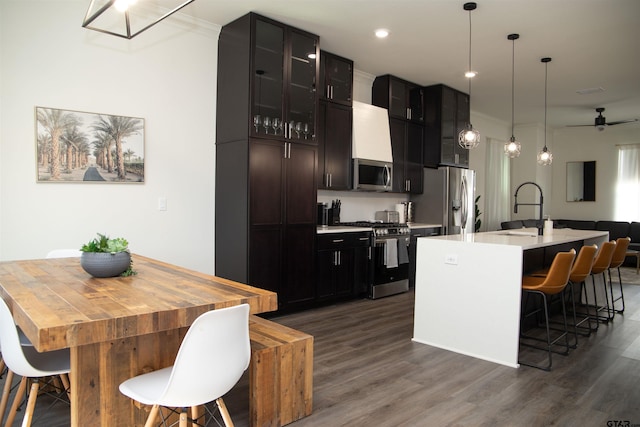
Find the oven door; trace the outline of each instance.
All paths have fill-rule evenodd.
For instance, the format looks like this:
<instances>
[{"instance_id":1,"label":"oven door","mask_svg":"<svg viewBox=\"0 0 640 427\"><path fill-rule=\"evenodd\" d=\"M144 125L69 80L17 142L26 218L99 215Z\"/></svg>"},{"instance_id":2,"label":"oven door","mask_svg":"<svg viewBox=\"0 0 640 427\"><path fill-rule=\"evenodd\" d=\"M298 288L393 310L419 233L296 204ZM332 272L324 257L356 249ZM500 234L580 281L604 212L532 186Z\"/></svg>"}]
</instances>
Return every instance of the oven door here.
<instances>
[{"instance_id":1,"label":"oven door","mask_svg":"<svg viewBox=\"0 0 640 427\"><path fill-rule=\"evenodd\" d=\"M400 237L376 238L373 250L373 273L372 288L369 294L370 298L377 298L407 291L408 289L409 267L408 247L410 240L410 236L398 236Z\"/></svg>"}]
</instances>

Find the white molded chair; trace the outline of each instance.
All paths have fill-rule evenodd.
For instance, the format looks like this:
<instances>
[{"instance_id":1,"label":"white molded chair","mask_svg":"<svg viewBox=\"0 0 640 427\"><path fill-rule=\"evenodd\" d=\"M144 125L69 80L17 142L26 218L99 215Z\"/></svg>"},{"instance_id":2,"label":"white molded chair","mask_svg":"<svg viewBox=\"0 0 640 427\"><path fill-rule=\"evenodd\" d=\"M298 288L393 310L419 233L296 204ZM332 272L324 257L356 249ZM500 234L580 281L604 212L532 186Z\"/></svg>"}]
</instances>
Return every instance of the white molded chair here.
<instances>
[{"instance_id":1,"label":"white molded chair","mask_svg":"<svg viewBox=\"0 0 640 427\"><path fill-rule=\"evenodd\" d=\"M192 408L192 418L198 418L197 407L215 400L226 426L233 425L222 398L237 382L249 365L251 355L248 324L249 304L244 304L227 308L209 311L199 316L189 328L179 349L173 366L137 376L120 383L119 389L124 395L145 405L153 405L145 426L151 426L158 414L159 406L183 409L180 415L180 426L187 426L186 408Z\"/></svg>"},{"instance_id":2,"label":"white molded chair","mask_svg":"<svg viewBox=\"0 0 640 427\"><path fill-rule=\"evenodd\" d=\"M32 380L22 426L30 426L40 385L40 378L54 376L60 376L64 386L64 391L69 391L69 383L66 375L70 372L70 358L68 349L40 353L32 346L26 346L22 344L12 315L6 303L0 297L0 343L3 359L10 373L22 376L22 378L15 396L5 425L12 425L23 396L25 392L28 378ZM8 399L8 393L3 393L2 402L5 406ZM10 383L10 374L5 381Z\"/></svg>"},{"instance_id":3,"label":"white molded chair","mask_svg":"<svg viewBox=\"0 0 640 427\"><path fill-rule=\"evenodd\" d=\"M51 251L47 253L46 258L61 258L80 257L82 253L83 252L77 249L57 249Z\"/></svg>"}]
</instances>

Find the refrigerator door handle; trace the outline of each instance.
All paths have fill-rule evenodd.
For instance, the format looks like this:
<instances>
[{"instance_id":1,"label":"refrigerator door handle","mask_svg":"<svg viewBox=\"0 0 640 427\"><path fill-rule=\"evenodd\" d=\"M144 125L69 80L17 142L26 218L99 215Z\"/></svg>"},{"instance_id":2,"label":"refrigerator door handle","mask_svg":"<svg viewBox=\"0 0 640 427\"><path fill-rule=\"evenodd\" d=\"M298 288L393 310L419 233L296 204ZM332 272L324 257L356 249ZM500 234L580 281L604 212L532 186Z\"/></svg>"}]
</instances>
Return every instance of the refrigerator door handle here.
<instances>
[{"instance_id":1,"label":"refrigerator door handle","mask_svg":"<svg viewBox=\"0 0 640 427\"><path fill-rule=\"evenodd\" d=\"M464 234L466 225L467 225L469 209L468 208L469 197L468 196L467 181L466 176L462 176L461 185L461 226Z\"/></svg>"}]
</instances>

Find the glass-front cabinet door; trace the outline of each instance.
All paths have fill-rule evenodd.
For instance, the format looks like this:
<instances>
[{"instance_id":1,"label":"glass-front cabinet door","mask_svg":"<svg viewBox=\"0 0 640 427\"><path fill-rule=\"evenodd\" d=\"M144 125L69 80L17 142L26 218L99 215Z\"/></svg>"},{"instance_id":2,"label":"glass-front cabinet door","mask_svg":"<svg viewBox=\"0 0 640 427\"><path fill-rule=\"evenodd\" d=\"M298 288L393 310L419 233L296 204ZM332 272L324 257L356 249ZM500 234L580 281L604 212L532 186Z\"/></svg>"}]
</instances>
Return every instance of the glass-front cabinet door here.
<instances>
[{"instance_id":1,"label":"glass-front cabinet door","mask_svg":"<svg viewBox=\"0 0 640 427\"><path fill-rule=\"evenodd\" d=\"M318 41L316 37L292 29L290 33L291 54L289 60L289 75L287 92L288 96L287 111L288 124L289 128L288 137L292 140L302 140L308 142L316 141L316 114L317 102L316 81L319 69L318 64L319 54Z\"/></svg>"},{"instance_id":2,"label":"glass-front cabinet door","mask_svg":"<svg viewBox=\"0 0 640 427\"><path fill-rule=\"evenodd\" d=\"M253 126L251 132L252 136L263 137L269 135L283 137L283 104L284 80L285 28L256 18L255 25L255 45L253 69L253 87L252 110Z\"/></svg>"},{"instance_id":3,"label":"glass-front cabinet door","mask_svg":"<svg viewBox=\"0 0 640 427\"><path fill-rule=\"evenodd\" d=\"M251 135L255 137L284 139L292 141L300 141L315 142L316 113L317 105L316 82L318 74L319 43L317 37L268 20L256 18L255 23L253 74L252 107L251 115L252 121Z\"/></svg>"}]
</instances>

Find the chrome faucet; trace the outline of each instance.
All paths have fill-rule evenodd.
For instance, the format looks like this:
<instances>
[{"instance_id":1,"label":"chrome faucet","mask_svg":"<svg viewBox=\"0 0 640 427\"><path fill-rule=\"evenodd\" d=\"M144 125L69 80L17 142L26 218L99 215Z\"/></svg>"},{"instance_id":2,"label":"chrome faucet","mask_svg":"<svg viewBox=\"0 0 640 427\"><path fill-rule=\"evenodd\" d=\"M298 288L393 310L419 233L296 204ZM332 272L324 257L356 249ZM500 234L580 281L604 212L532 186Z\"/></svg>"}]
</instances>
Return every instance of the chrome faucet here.
<instances>
[{"instance_id":1,"label":"chrome faucet","mask_svg":"<svg viewBox=\"0 0 640 427\"><path fill-rule=\"evenodd\" d=\"M543 193L541 187L537 184L533 182L529 181L530 182L525 182L519 185L516 190L514 197L515 201L514 208L514 213L518 213L518 205L524 205L539 206L539 222L537 225L539 235L542 235L543 227ZM528 184L532 184L539 189L540 193L539 203L517 203L518 192L520 188Z\"/></svg>"}]
</instances>

